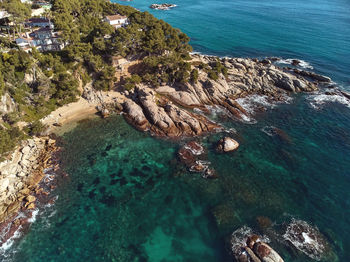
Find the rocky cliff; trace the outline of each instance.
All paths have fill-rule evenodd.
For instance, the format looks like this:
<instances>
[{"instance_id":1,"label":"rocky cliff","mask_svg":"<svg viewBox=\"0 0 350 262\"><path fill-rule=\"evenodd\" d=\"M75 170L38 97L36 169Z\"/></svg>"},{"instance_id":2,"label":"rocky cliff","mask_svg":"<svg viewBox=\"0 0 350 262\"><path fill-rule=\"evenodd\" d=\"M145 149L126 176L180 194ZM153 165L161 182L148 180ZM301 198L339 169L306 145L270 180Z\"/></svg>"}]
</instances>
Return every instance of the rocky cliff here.
<instances>
[{"instance_id":1,"label":"rocky cliff","mask_svg":"<svg viewBox=\"0 0 350 262\"><path fill-rule=\"evenodd\" d=\"M283 69L273 64L271 60L264 60L236 58L224 58L219 61L227 68L227 77L220 73L216 81L209 78L206 70L197 67L199 73L198 81L185 84L165 85L155 88L140 86L129 92L124 93L126 97L123 106L126 119L137 128L144 131L149 130L153 135L174 137L199 135L219 129L220 125L209 120L205 115L208 111L207 106L217 106L227 110L231 117L240 119L249 114L236 100L253 94L263 95L272 100L283 100L288 94L299 92L309 92L317 90L320 83L330 83L329 78L312 73L294 69ZM210 66L210 64L218 61L216 57L192 55L192 68L196 68L193 64L199 63ZM197 112L194 108L199 109L201 113Z\"/></svg>"}]
</instances>

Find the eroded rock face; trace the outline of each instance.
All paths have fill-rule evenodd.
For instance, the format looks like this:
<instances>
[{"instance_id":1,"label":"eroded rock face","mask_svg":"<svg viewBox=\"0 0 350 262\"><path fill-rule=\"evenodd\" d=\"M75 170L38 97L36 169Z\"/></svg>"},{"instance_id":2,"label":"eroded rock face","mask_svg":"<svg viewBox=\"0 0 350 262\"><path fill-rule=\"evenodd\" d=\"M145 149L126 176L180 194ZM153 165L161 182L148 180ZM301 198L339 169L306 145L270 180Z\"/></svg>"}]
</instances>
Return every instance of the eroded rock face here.
<instances>
[{"instance_id":1,"label":"eroded rock face","mask_svg":"<svg viewBox=\"0 0 350 262\"><path fill-rule=\"evenodd\" d=\"M21 146L16 149L12 154L9 159L0 163L0 224L6 220L20 209L24 200L25 202L24 208L34 208L35 197L31 194L34 187L41 181L45 174L43 173L44 168L49 167L52 153L58 150L55 144L55 140L46 137L35 138L24 141Z\"/></svg>"},{"instance_id":2,"label":"eroded rock face","mask_svg":"<svg viewBox=\"0 0 350 262\"><path fill-rule=\"evenodd\" d=\"M336 261L335 256L332 252L331 248L328 242L324 236L320 232L317 228L313 227L306 222L305 221L293 219L288 225L284 234L283 237L288 241L296 248L310 257L318 261L322 260L323 258L327 258L334 257L330 261Z\"/></svg>"},{"instance_id":3,"label":"eroded rock face","mask_svg":"<svg viewBox=\"0 0 350 262\"><path fill-rule=\"evenodd\" d=\"M142 131L148 130L153 134L159 136L177 137L184 136L194 136L217 130L220 126L207 118L208 106L217 106L226 110L232 118L245 120L250 114L235 100L251 95L263 95L272 101L283 101L287 94L297 92L307 92L317 90L318 83L329 81L326 77L320 76L311 72L285 70L278 67L269 60L261 61L256 59L226 58L220 60L228 70L226 77L220 73L216 81L209 78L206 71L200 69L197 83L188 83L184 85L176 84L172 86L163 85L155 89L144 86L140 86L129 92L125 93L127 97L124 107L125 116L129 122ZM193 63L197 62L209 65L216 62L218 58L199 55L192 55ZM194 112L194 108L200 109L202 113Z\"/></svg>"},{"instance_id":4,"label":"eroded rock face","mask_svg":"<svg viewBox=\"0 0 350 262\"><path fill-rule=\"evenodd\" d=\"M160 136L175 137L200 135L206 132L210 132L221 127L203 116L183 109L173 104L165 97L159 97L152 89L142 86L135 89L130 99L126 99L123 105L126 119L137 128L143 131L149 130L153 134Z\"/></svg>"},{"instance_id":5,"label":"eroded rock face","mask_svg":"<svg viewBox=\"0 0 350 262\"><path fill-rule=\"evenodd\" d=\"M229 152L237 150L239 146L239 143L235 140L229 137L225 137L221 139L220 139L218 143L216 148L218 152Z\"/></svg>"}]
</instances>

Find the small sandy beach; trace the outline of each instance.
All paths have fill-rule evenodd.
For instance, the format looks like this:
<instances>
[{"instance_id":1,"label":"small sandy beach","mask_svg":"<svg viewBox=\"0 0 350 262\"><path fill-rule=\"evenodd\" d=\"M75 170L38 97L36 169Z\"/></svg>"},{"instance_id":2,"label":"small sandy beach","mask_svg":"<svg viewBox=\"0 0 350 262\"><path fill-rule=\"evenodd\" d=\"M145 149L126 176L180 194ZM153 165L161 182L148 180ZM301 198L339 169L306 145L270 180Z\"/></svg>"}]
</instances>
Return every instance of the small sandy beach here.
<instances>
[{"instance_id":1,"label":"small sandy beach","mask_svg":"<svg viewBox=\"0 0 350 262\"><path fill-rule=\"evenodd\" d=\"M98 112L97 107L102 104L106 104L115 102L122 103L125 98L120 92L114 91L107 92L100 92L100 98L99 102L92 102L80 97L78 101L63 106L50 113L49 115L42 119L42 123L48 127L47 133L54 133L59 135L69 131L75 127L78 122L84 119L96 117Z\"/></svg>"}]
</instances>

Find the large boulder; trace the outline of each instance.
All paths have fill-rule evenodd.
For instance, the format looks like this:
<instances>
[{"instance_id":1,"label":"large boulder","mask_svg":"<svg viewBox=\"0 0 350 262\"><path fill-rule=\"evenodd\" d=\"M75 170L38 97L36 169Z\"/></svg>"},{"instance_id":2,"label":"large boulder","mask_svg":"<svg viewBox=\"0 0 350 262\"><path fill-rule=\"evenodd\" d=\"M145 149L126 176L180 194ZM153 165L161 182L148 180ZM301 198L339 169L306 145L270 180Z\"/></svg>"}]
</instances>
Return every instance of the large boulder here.
<instances>
[{"instance_id":1,"label":"large boulder","mask_svg":"<svg viewBox=\"0 0 350 262\"><path fill-rule=\"evenodd\" d=\"M274 250L267 244L263 242L256 242L253 247L253 250L256 255L264 262L283 262L283 260L278 253Z\"/></svg>"},{"instance_id":2,"label":"large boulder","mask_svg":"<svg viewBox=\"0 0 350 262\"><path fill-rule=\"evenodd\" d=\"M284 262L280 255L265 242L269 241L267 237L257 235L248 227L244 226L232 233L230 241L230 251L234 257L236 261L241 262Z\"/></svg>"},{"instance_id":3,"label":"large boulder","mask_svg":"<svg viewBox=\"0 0 350 262\"><path fill-rule=\"evenodd\" d=\"M229 137L225 137L221 139L220 139L217 145L216 149L220 152L230 152L235 150L238 149L239 145L239 143L235 140Z\"/></svg>"},{"instance_id":4,"label":"large boulder","mask_svg":"<svg viewBox=\"0 0 350 262\"><path fill-rule=\"evenodd\" d=\"M129 99L128 99L124 102L123 107L124 109L127 114L125 116L129 122L130 122L135 126L144 131L148 128L149 124L149 123L143 112L142 108L136 103L133 100Z\"/></svg>"}]
</instances>

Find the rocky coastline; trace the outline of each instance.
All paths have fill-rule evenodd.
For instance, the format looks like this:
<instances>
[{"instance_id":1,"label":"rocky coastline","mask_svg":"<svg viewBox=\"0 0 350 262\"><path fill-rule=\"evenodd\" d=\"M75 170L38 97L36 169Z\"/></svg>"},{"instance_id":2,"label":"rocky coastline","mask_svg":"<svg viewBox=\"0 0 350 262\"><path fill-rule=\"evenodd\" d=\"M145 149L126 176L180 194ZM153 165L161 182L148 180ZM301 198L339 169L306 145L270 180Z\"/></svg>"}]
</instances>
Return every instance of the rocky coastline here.
<instances>
[{"instance_id":1,"label":"rocky coastline","mask_svg":"<svg viewBox=\"0 0 350 262\"><path fill-rule=\"evenodd\" d=\"M296 69L288 68L281 68L275 65L273 59L265 59L261 60L245 58L223 58L219 60L227 69L227 77L220 73L217 80L210 79L206 71L193 65L201 63L207 65L217 62L219 58L215 57L194 54L192 58L192 68L196 68L199 72L198 81L181 84L168 85L164 84L156 88L140 85L131 91L121 92L125 97L122 107L126 120L138 129L144 131L148 131L153 135L173 138L198 136L208 132L222 130L221 125L210 120L209 107L218 107L226 111L229 117L240 120L248 117L252 114L248 112L239 104L238 99L253 95L261 95L272 101L284 101L291 94L299 92L312 92L318 90L319 86L331 84L331 79L317 74Z\"/></svg>"},{"instance_id":2,"label":"rocky coastline","mask_svg":"<svg viewBox=\"0 0 350 262\"><path fill-rule=\"evenodd\" d=\"M108 117L112 112L122 113L127 122L139 130L158 137L177 139L198 137L208 133L224 131L224 127L211 119L210 108L216 107L222 109L227 116L235 120L243 121L255 112L249 112L240 104L239 100L253 95L263 96L270 101L285 101L289 95L300 92L314 92L322 86L331 87L331 79L308 71L286 67L282 68L276 65L276 59L224 58L192 54L192 69L198 69L198 81L183 84L177 83L172 85L162 84L156 88L140 84L130 91L115 91L108 93L94 91L89 85L84 88L82 101L76 102L73 108L79 116L88 106L90 115L99 112L102 117ZM18 211L26 211L30 215L41 195L48 195L49 191L43 190L40 184L45 176L45 170L49 169L58 170L58 163L54 161L55 155L59 150L56 140L47 136L25 140L11 155L8 159L0 164L0 243L3 243L12 236L19 227L23 227L27 220L17 218ZM205 149L201 143L193 140L183 145L178 152L178 158L189 171L202 174L204 178L215 179L220 176L210 166ZM52 133L57 128L68 123L71 112L68 104L65 109L60 108L44 119L43 123L49 126L47 134ZM230 154L238 149L239 142L229 136L224 136L214 146L218 152ZM211 79L206 71L199 64L209 65L218 61L223 64L227 70L227 75L219 74L217 80ZM250 258L260 254L253 249L246 251ZM243 261L273 261L266 259ZM276 254L276 261L282 261ZM260 249L266 249L265 243Z\"/></svg>"},{"instance_id":3,"label":"rocky coastline","mask_svg":"<svg viewBox=\"0 0 350 262\"><path fill-rule=\"evenodd\" d=\"M48 185L51 179L44 181L48 170L55 172L59 168L56 155L59 151L56 140L46 136L47 137L35 137L31 139L23 141L8 158L8 159L0 163L0 243L1 245L9 239L20 228L24 229L32 215L40 198L46 198L49 194L50 189L53 189L53 186ZM42 183L46 184L45 190ZM18 216L19 212L23 215Z\"/></svg>"}]
</instances>

